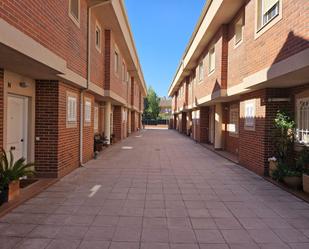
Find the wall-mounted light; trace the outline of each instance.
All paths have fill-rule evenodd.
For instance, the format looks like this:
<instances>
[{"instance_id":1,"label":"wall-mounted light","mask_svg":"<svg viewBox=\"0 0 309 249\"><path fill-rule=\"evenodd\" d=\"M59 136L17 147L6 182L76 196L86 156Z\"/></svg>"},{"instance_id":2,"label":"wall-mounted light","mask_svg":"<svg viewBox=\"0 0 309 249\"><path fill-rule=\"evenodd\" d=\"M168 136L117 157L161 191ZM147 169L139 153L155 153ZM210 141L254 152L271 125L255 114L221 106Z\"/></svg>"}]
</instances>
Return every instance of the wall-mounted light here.
<instances>
[{"instance_id":1,"label":"wall-mounted light","mask_svg":"<svg viewBox=\"0 0 309 249\"><path fill-rule=\"evenodd\" d=\"M19 85L21 88L25 88L29 87L29 83L25 82L20 82Z\"/></svg>"}]
</instances>

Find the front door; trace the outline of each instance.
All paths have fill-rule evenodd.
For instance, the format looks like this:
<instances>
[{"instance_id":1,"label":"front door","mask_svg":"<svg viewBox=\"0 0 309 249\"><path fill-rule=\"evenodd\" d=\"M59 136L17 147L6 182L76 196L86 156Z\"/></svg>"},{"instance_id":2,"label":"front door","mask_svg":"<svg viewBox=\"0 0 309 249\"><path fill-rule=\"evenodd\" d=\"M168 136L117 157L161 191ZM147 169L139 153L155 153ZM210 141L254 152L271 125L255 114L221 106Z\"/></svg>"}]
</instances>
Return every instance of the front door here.
<instances>
[{"instance_id":1,"label":"front door","mask_svg":"<svg viewBox=\"0 0 309 249\"><path fill-rule=\"evenodd\" d=\"M8 105L7 112L7 151L12 150L15 160L16 160L22 157L27 158L28 123L28 98L26 97L17 96L13 95L8 95L7 107Z\"/></svg>"}]
</instances>

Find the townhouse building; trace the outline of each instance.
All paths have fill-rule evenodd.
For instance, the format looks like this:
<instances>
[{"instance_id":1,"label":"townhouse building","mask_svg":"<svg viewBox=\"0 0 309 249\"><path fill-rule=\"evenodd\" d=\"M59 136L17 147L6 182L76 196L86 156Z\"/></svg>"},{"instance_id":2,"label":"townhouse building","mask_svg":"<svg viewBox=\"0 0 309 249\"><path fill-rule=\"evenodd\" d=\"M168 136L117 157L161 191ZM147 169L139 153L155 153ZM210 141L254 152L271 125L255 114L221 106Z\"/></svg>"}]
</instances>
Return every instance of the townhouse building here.
<instances>
[{"instance_id":1,"label":"townhouse building","mask_svg":"<svg viewBox=\"0 0 309 249\"><path fill-rule=\"evenodd\" d=\"M60 0L56 1L2 0L0 4L0 147L13 151L16 158L23 157L36 163L36 171L39 177L61 177L89 160L93 158L94 134L105 135L109 143L112 136L117 142L140 128L141 115L143 111L142 100L146 94L146 87L125 8L123 0Z\"/></svg>"},{"instance_id":2,"label":"townhouse building","mask_svg":"<svg viewBox=\"0 0 309 249\"><path fill-rule=\"evenodd\" d=\"M179 66L168 93L173 99L173 125L175 129L190 136L198 142L211 144L215 150L224 150L236 156L240 164L261 175L266 174L269 157L273 156L272 127L277 110L289 111L296 121L296 133L297 147L306 146L309 140L309 56L308 1L304 0L208 0L206 4Z\"/></svg>"}]
</instances>

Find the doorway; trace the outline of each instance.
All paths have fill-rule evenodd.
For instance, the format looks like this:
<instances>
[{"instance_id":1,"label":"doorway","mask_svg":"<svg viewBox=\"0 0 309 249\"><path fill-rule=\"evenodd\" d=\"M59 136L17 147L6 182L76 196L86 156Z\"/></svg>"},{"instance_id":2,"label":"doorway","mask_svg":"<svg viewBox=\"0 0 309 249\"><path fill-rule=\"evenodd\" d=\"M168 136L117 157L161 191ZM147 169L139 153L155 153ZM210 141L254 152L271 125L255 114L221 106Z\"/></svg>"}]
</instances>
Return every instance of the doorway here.
<instances>
[{"instance_id":1,"label":"doorway","mask_svg":"<svg viewBox=\"0 0 309 249\"><path fill-rule=\"evenodd\" d=\"M29 120L28 114L29 102L27 97L20 96L16 95L8 95L7 104L7 140L6 147L7 151L12 150L15 159L18 159L22 157L27 160L28 152L28 118Z\"/></svg>"}]
</instances>

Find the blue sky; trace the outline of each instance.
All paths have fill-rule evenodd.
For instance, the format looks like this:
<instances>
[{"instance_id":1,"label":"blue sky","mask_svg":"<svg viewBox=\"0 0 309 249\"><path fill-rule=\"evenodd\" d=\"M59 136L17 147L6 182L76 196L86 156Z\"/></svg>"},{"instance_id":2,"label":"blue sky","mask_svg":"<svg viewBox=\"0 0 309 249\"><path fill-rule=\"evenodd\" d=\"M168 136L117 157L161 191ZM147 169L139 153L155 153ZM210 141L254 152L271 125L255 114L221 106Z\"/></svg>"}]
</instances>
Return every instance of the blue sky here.
<instances>
[{"instance_id":1,"label":"blue sky","mask_svg":"<svg viewBox=\"0 0 309 249\"><path fill-rule=\"evenodd\" d=\"M196 24L201 13L206 0L158 0L154 1L150 0L125 0L125 2L131 26L147 86L151 85L155 90L159 96L166 96L170 84L173 78L182 55L190 38Z\"/></svg>"}]
</instances>

